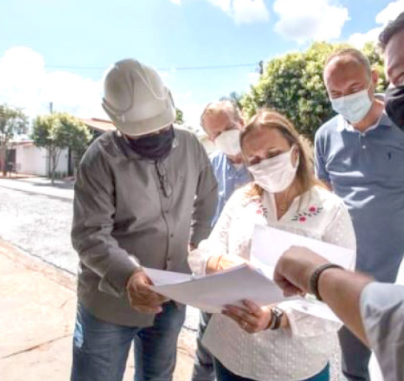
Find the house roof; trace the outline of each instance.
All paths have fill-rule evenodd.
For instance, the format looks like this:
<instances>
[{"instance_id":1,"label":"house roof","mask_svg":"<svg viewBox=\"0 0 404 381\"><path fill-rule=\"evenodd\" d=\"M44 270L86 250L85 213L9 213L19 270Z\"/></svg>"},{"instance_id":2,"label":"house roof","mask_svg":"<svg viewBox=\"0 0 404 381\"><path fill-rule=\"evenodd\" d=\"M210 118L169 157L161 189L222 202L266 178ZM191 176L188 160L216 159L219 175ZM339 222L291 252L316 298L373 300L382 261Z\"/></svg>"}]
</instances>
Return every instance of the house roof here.
<instances>
[{"instance_id":1,"label":"house roof","mask_svg":"<svg viewBox=\"0 0 404 381\"><path fill-rule=\"evenodd\" d=\"M26 141L11 141L11 148L20 147L28 147L33 146L35 145L33 141L32 140L28 140Z\"/></svg>"},{"instance_id":2,"label":"house roof","mask_svg":"<svg viewBox=\"0 0 404 381\"><path fill-rule=\"evenodd\" d=\"M116 128L113 124L113 123L107 120L95 118L90 118L92 119L80 119L86 126L97 131L101 132L105 132L109 131L116 130Z\"/></svg>"}]
</instances>

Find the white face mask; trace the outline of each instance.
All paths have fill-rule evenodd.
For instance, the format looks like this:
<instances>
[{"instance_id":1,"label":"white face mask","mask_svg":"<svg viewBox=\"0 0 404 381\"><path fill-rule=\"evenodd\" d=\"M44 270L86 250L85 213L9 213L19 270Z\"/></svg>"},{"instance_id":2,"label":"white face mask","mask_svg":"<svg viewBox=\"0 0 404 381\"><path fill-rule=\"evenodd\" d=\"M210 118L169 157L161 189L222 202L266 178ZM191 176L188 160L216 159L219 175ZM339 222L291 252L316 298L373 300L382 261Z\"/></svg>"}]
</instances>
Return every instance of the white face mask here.
<instances>
[{"instance_id":1,"label":"white face mask","mask_svg":"<svg viewBox=\"0 0 404 381\"><path fill-rule=\"evenodd\" d=\"M331 99L332 107L336 112L342 115L345 119L351 123L357 123L364 119L370 110L373 102L369 96L368 89L363 90L358 92L347 96L343 96L335 99Z\"/></svg>"},{"instance_id":2,"label":"white face mask","mask_svg":"<svg viewBox=\"0 0 404 381\"><path fill-rule=\"evenodd\" d=\"M289 151L272 158L264 160L257 164L247 167L252 174L256 183L270 193L278 193L287 189L292 183L295 178L297 169L299 164L299 159L294 167L292 163L292 154L294 147L294 145Z\"/></svg>"},{"instance_id":3,"label":"white face mask","mask_svg":"<svg viewBox=\"0 0 404 381\"><path fill-rule=\"evenodd\" d=\"M241 153L240 140L240 131L233 129L234 130L223 131L214 141L215 145L218 149L224 153L229 156L236 156Z\"/></svg>"}]
</instances>

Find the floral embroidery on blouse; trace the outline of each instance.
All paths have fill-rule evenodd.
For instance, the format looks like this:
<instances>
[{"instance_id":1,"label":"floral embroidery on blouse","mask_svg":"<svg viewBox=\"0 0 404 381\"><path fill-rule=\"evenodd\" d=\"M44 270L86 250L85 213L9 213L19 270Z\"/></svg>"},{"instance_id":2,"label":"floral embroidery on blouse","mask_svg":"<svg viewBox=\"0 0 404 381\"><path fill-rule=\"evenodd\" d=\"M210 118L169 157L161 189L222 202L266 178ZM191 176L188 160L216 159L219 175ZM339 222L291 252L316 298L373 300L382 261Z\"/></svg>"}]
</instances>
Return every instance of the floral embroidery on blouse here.
<instances>
[{"instance_id":1,"label":"floral embroidery on blouse","mask_svg":"<svg viewBox=\"0 0 404 381\"><path fill-rule=\"evenodd\" d=\"M324 207L320 207L312 205L307 210L307 211L300 213L296 213L292 219L292 221L298 221L302 223L306 222L308 218L311 218L318 215L322 212L323 208Z\"/></svg>"},{"instance_id":2,"label":"floral embroidery on blouse","mask_svg":"<svg viewBox=\"0 0 404 381\"><path fill-rule=\"evenodd\" d=\"M258 197L252 200L256 203L257 210L256 208L256 213L257 215L261 215L267 219L269 211L268 208L263 205L263 202L262 197Z\"/></svg>"}]
</instances>

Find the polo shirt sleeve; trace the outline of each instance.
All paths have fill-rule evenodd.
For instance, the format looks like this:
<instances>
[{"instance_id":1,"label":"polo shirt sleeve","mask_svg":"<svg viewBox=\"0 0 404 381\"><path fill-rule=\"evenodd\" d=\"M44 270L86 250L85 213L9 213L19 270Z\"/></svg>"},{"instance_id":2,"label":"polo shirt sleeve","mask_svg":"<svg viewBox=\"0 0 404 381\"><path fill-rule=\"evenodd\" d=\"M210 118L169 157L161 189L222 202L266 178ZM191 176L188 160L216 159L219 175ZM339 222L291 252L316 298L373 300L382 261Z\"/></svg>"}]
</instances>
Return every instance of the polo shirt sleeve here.
<instances>
[{"instance_id":1,"label":"polo shirt sleeve","mask_svg":"<svg viewBox=\"0 0 404 381\"><path fill-rule=\"evenodd\" d=\"M366 286L362 293L360 303L361 314L363 323L368 341L371 348L375 353L381 367L385 381L400 380L404 372L404 331L404 287L397 285L373 282Z\"/></svg>"},{"instance_id":2,"label":"polo shirt sleeve","mask_svg":"<svg viewBox=\"0 0 404 381\"><path fill-rule=\"evenodd\" d=\"M322 131L320 131L316 133L315 140L315 169L316 175L318 179L324 181L330 185L331 181L328 173L326 167L326 159L324 145L324 138L321 132Z\"/></svg>"}]
</instances>

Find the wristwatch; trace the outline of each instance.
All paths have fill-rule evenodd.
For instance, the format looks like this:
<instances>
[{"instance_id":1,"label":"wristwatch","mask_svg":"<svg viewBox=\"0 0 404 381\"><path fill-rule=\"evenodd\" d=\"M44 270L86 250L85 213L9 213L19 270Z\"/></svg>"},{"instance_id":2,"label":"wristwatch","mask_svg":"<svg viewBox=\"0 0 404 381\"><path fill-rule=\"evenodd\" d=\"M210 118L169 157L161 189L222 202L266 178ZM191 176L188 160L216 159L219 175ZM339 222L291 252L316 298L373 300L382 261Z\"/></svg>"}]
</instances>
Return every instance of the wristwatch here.
<instances>
[{"instance_id":1,"label":"wristwatch","mask_svg":"<svg viewBox=\"0 0 404 381\"><path fill-rule=\"evenodd\" d=\"M325 264L320 266L314 271L309 280L310 293L314 294L317 299L317 300L322 301L322 299L319 290L319 281L320 277L323 273L325 271L329 269L342 269L343 271L343 267L340 266L332 263L327 263Z\"/></svg>"},{"instance_id":2,"label":"wristwatch","mask_svg":"<svg viewBox=\"0 0 404 381\"><path fill-rule=\"evenodd\" d=\"M271 320L268 326L268 329L272 330L276 330L280 328L282 322L282 318L284 314L284 311L277 307L273 307L272 309L271 307Z\"/></svg>"}]
</instances>

